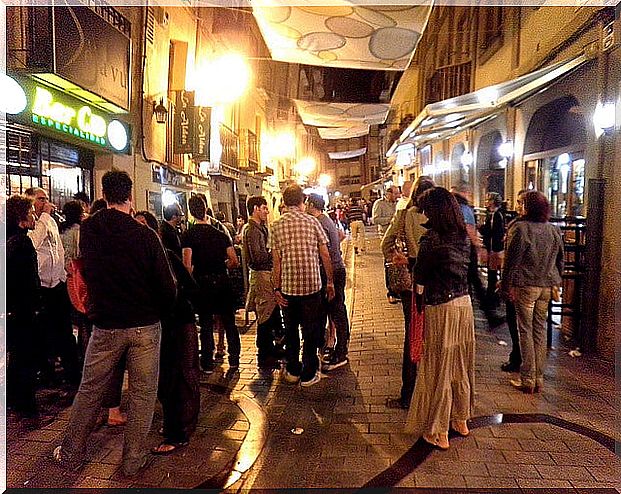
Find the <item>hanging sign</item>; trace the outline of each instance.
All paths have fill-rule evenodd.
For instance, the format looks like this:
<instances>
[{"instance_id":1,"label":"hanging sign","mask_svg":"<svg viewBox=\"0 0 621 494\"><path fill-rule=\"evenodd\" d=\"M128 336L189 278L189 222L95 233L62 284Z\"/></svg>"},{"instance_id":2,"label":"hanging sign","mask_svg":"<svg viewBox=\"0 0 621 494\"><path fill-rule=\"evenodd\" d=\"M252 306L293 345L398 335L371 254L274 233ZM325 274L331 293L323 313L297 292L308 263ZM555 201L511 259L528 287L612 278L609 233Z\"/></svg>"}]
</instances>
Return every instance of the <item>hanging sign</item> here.
<instances>
[{"instance_id":1,"label":"hanging sign","mask_svg":"<svg viewBox=\"0 0 621 494\"><path fill-rule=\"evenodd\" d=\"M210 147L211 119L211 108L207 107L197 106L195 108L194 123L194 139L193 156L196 162L209 161L210 157L209 151Z\"/></svg>"},{"instance_id":2,"label":"hanging sign","mask_svg":"<svg viewBox=\"0 0 621 494\"><path fill-rule=\"evenodd\" d=\"M192 152L193 148L194 106L194 92L182 90L177 92L175 109L174 132L174 141L173 152L176 154L188 154Z\"/></svg>"}]
</instances>

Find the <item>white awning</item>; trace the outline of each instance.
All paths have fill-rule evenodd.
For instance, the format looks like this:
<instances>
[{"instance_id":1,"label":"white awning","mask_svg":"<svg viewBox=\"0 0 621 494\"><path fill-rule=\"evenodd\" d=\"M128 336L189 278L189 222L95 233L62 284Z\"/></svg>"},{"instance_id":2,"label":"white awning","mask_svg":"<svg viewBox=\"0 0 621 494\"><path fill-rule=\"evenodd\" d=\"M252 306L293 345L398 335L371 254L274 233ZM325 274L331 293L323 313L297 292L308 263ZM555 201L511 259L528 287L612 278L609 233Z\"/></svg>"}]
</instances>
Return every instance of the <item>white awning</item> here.
<instances>
[{"instance_id":1,"label":"white awning","mask_svg":"<svg viewBox=\"0 0 621 494\"><path fill-rule=\"evenodd\" d=\"M294 100L299 115L305 125L321 127L344 127L364 125L379 125L385 122L390 106L389 104L371 103L333 103L309 101L298 100Z\"/></svg>"},{"instance_id":2,"label":"white awning","mask_svg":"<svg viewBox=\"0 0 621 494\"><path fill-rule=\"evenodd\" d=\"M417 5L406 4L394 5L366 5L358 5L350 0L331 0L327 2L292 2L288 0L262 0L253 3L253 13L273 59L285 62L334 67L401 71L407 68L427 23L432 5L432 0L419 0Z\"/></svg>"},{"instance_id":3,"label":"white awning","mask_svg":"<svg viewBox=\"0 0 621 494\"><path fill-rule=\"evenodd\" d=\"M317 129L321 138L326 140L345 139L360 137L368 134L370 130L370 125L357 125L359 126L343 127L318 127Z\"/></svg>"},{"instance_id":4,"label":"white awning","mask_svg":"<svg viewBox=\"0 0 621 494\"><path fill-rule=\"evenodd\" d=\"M335 152L328 152L329 158L334 160L349 159L355 158L364 155L368 149L366 147L358 149L349 151Z\"/></svg>"},{"instance_id":5,"label":"white awning","mask_svg":"<svg viewBox=\"0 0 621 494\"><path fill-rule=\"evenodd\" d=\"M417 147L436 141L445 139L468 128L475 126L493 117L501 110L510 104L515 104L529 97L547 85L574 70L590 59L583 54L572 59L552 65L511 80L483 88L470 93L428 105L424 109L393 144L387 154L388 157L395 152L398 145L405 142L413 143Z\"/></svg>"}]
</instances>

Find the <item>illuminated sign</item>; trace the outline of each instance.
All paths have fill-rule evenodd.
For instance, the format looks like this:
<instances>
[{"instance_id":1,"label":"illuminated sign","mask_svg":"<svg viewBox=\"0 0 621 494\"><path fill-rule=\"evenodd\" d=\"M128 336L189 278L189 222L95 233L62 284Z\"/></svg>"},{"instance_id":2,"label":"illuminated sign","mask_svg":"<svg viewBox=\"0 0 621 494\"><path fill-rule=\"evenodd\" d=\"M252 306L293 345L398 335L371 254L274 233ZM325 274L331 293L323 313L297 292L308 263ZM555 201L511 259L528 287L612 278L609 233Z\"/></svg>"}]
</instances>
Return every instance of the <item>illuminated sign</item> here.
<instances>
[{"instance_id":1,"label":"illuminated sign","mask_svg":"<svg viewBox=\"0 0 621 494\"><path fill-rule=\"evenodd\" d=\"M23 111L15 115L11 115L11 119L50 131L60 133L96 147L118 152L129 152L129 126L100 110L96 109L82 101L67 95L57 90L28 81L18 81L26 95L27 104Z\"/></svg>"}]
</instances>

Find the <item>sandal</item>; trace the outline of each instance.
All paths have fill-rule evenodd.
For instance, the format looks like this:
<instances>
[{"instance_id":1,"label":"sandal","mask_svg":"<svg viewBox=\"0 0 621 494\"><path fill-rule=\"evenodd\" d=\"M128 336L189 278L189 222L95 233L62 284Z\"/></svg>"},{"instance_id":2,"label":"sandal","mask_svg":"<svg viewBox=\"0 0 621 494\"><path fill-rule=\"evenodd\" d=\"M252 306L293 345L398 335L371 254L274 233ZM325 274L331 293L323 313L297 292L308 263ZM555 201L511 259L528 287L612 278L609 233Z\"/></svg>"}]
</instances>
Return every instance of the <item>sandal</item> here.
<instances>
[{"instance_id":1,"label":"sandal","mask_svg":"<svg viewBox=\"0 0 621 494\"><path fill-rule=\"evenodd\" d=\"M451 429L458 433L459 435L464 436L468 436L470 432L468 428L466 420L455 420L451 421Z\"/></svg>"},{"instance_id":2,"label":"sandal","mask_svg":"<svg viewBox=\"0 0 621 494\"><path fill-rule=\"evenodd\" d=\"M449 446L448 435L446 434L439 434L429 435L423 434L422 438L426 442L435 447L442 450L448 450Z\"/></svg>"},{"instance_id":3,"label":"sandal","mask_svg":"<svg viewBox=\"0 0 621 494\"><path fill-rule=\"evenodd\" d=\"M155 455L168 455L173 453L179 449L185 447L189 444L189 441L177 442L169 442L165 441L156 447L152 448L151 453Z\"/></svg>"}]
</instances>

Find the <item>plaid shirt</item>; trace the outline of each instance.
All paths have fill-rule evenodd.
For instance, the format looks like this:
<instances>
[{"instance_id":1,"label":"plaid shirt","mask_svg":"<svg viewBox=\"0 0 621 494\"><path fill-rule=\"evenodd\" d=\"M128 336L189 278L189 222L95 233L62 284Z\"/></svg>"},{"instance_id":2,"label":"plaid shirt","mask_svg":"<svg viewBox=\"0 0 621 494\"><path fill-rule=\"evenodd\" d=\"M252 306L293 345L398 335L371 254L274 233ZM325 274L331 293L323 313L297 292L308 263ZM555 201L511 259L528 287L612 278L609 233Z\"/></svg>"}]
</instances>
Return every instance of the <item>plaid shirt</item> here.
<instances>
[{"instance_id":1,"label":"plaid shirt","mask_svg":"<svg viewBox=\"0 0 621 494\"><path fill-rule=\"evenodd\" d=\"M329 243L327 237L321 225L317 219L299 210L291 208L281 218L273 223L269 240L269 246L272 250L276 250L280 253L281 261L281 292L287 295L300 296L309 295L317 292L321 289L320 264L319 249L320 245Z\"/></svg>"}]
</instances>

